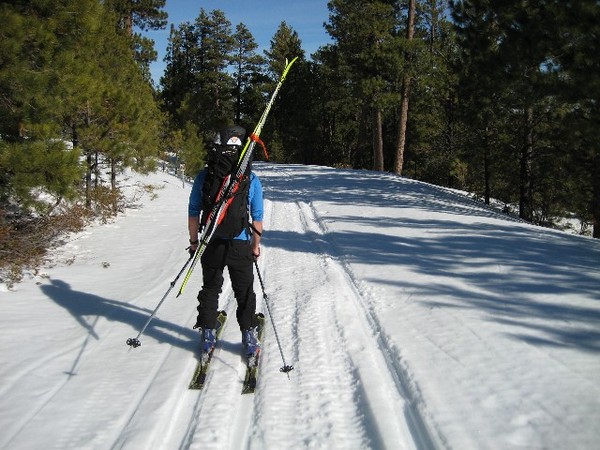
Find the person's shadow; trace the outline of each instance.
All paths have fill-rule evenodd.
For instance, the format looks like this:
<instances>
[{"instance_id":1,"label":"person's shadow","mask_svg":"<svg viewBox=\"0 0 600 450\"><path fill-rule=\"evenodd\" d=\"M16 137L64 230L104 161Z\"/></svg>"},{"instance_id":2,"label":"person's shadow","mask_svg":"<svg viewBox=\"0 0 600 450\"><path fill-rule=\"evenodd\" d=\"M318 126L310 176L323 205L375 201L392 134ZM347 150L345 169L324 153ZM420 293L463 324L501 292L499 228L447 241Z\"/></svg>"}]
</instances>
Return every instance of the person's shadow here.
<instances>
[{"instance_id":1,"label":"person's shadow","mask_svg":"<svg viewBox=\"0 0 600 450\"><path fill-rule=\"evenodd\" d=\"M95 328L99 318L103 317L108 320L121 322L131 326L131 336L123 336L122 340L114 343L125 347L127 338L135 336L148 320L152 311L125 302L113 300L84 292L72 290L69 284L61 280L51 279L50 284L41 286L42 292L57 304L65 308L82 327L87 331L88 335L77 359L71 369L67 374L72 375L83 350L91 338L98 340L102 339ZM151 338L163 343L182 348L195 353L198 340L197 332L191 329L162 320L155 316L149 324L140 339Z\"/></svg>"}]
</instances>

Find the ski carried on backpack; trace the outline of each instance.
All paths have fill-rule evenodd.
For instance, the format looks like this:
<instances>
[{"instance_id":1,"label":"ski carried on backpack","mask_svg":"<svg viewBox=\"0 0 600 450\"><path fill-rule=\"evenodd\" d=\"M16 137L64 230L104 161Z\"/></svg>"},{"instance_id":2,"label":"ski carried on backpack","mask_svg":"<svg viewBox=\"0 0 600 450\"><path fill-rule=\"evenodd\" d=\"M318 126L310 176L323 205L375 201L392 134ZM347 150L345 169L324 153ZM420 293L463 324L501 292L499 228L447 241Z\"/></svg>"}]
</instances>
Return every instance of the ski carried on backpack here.
<instances>
[{"instance_id":1,"label":"ski carried on backpack","mask_svg":"<svg viewBox=\"0 0 600 450\"><path fill-rule=\"evenodd\" d=\"M234 195L238 190L240 182L250 163L256 142L260 142L260 134L266 121L268 115L293 63L297 60L297 56L287 63L271 96L253 132L247 139L238 159L234 176L229 175L224 179L220 189L216 197L214 205L210 211L205 225L200 234L198 246L193 256L191 264L187 272L177 295L178 298L183 292L189 280L194 269L212 238L218 226L224 218L228 208L232 201Z\"/></svg>"}]
</instances>

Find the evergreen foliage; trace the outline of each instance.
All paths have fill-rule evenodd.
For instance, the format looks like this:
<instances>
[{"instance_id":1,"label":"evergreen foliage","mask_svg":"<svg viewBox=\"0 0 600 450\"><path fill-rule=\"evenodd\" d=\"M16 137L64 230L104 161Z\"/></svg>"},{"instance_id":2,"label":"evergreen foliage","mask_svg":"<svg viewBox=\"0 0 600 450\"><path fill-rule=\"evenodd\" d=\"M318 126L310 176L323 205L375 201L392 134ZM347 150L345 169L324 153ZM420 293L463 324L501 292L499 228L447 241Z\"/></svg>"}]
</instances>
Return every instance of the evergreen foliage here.
<instances>
[{"instance_id":1,"label":"evergreen foliage","mask_svg":"<svg viewBox=\"0 0 600 450\"><path fill-rule=\"evenodd\" d=\"M165 7L165 0L104 0L105 6L116 14L116 25L118 29L131 38L130 44L135 53L135 58L144 73L144 78L149 82L151 82L149 67L151 62L156 60L157 53L154 49L154 42L151 40L141 35L140 31L165 29L167 22L167 13L161 9Z\"/></svg>"},{"instance_id":2,"label":"evergreen foliage","mask_svg":"<svg viewBox=\"0 0 600 450\"><path fill-rule=\"evenodd\" d=\"M172 27L166 59L167 67L164 75L161 79L161 96L175 126L182 128L188 122L194 122L206 140L212 139L215 130L223 124L233 121L233 78L227 70L232 60L235 42L232 33L231 24L222 11L216 9L209 14L203 8L194 23L185 22L177 28Z\"/></svg>"},{"instance_id":3,"label":"evergreen foliage","mask_svg":"<svg viewBox=\"0 0 600 450\"><path fill-rule=\"evenodd\" d=\"M397 25L393 1L374 1L334 0L329 2L330 14L330 24L325 27L336 43L336 48L343 63L347 68L358 114L363 118L369 117L368 121L360 121L361 126L359 130L357 148L358 152L371 150L372 169L377 170L384 170L384 135L389 134L383 131L383 116L394 100L391 84L401 56L396 47L395 30ZM371 140L365 137L370 130Z\"/></svg>"},{"instance_id":4,"label":"evergreen foliage","mask_svg":"<svg viewBox=\"0 0 600 450\"><path fill-rule=\"evenodd\" d=\"M188 122L183 130L177 130L178 138L173 140L180 143L179 144L181 158L185 163L185 175L191 177L195 177L198 172L204 168L204 162L206 158L206 151L202 140L199 136L199 131L195 125L189 122Z\"/></svg>"},{"instance_id":5,"label":"evergreen foliage","mask_svg":"<svg viewBox=\"0 0 600 450\"><path fill-rule=\"evenodd\" d=\"M580 219L594 223L594 236L600 237L598 204L600 198L598 186L598 152L597 127L593 130L584 126L597 119L597 77L598 59L593 57L600 48L597 30L600 4L590 1L564 3L557 0L537 3L511 2L491 2L487 0L452 1L460 51L460 111L473 145L481 150L480 155L465 148L464 154L469 163L474 188L483 190L487 203L492 196L508 203L518 203L520 217L543 224L551 224L553 220L568 213L576 213Z\"/></svg>"},{"instance_id":6,"label":"evergreen foliage","mask_svg":"<svg viewBox=\"0 0 600 450\"><path fill-rule=\"evenodd\" d=\"M298 55L298 60L290 72L273 108L262 135L271 148L271 157L274 161L283 162L298 162L307 163L309 158L308 154L312 145L310 141L310 132L307 128L310 123L311 110L310 103L310 92L307 82L308 68L298 33L288 26L286 22L281 22L271 42L270 49L265 52L270 80L266 87L266 92L272 92L276 83L288 60Z\"/></svg>"},{"instance_id":7,"label":"evergreen foliage","mask_svg":"<svg viewBox=\"0 0 600 450\"><path fill-rule=\"evenodd\" d=\"M152 88L135 58L131 37L119 31L118 16L108 6L109 2L94 0L34 0L26 2L0 2L0 106L0 227L7 233L0 233L2 242L19 239L19 231L31 230L39 234L35 226L24 226L28 223L61 223L48 219L51 214L68 214L68 210L77 210L77 217L94 212L94 199L102 198L94 190L109 189L112 200L119 197L115 174L127 166L146 171L151 168L158 151L161 118ZM104 163L113 181L107 189L101 186L100 167ZM114 214L118 206L114 202L109 209ZM86 214L81 212L81 201L87 210ZM31 251L41 255L42 250Z\"/></svg>"},{"instance_id":8,"label":"evergreen foliage","mask_svg":"<svg viewBox=\"0 0 600 450\"><path fill-rule=\"evenodd\" d=\"M194 20L171 27L165 71L156 92L149 80L149 62L157 56L152 43L139 32L166 27L165 0L134 1L130 0L34 0L0 3L0 201L0 236L18 220L51 216L64 205L83 205L88 211L103 210L99 199L111 198L110 211L117 211L119 194L115 176L126 167L149 170L161 147L184 165L185 175L192 176L202 168L206 150L221 125L236 122L251 131L287 58L299 57L279 96L262 135L273 161L386 170L430 182L467 190L488 203L497 198L525 219L548 226L570 213L593 227L593 236L600 237L600 124L599 97L600 6L596 0L535 2L476 0L451 1L437 0L331 0L329 21L324 25L333 41L306 59L299 34L283 21L262 56L251 32L242 22L233 26L221 10L201 10ZM414 24L409 18L414 3Z\"/></svg>"},{"instance_id":9,"label":"evergreen foliage","mask_svg":"<svg viewBox=\"0 0 600 450\"><path fill-rule=\"evenodd\" d=\"M232 56L231 60L233 71L234 84L233 88L234 110L233 114L235 123L242 125L247 129L252 129L254 125L253 120L257 113L264 105L264 92L267 79L264 73L265 59L256 52L258 45L245 24L241 23L236 26L236 31L233 37L234 44L232 50Z\"/></svg>"},{"instance_id":10,"label":"evergreen foliage","mask_svg":"<svg viewBox=\"0 0 600 450\"><path fill-rule=\"evenodd\" d=\"M282 21L262 62L248 28L239 23L234 34L221 11L202 12L196 21L172 30L167 71L162 83L165 108L176 127L183 128L188 121L196 124L205 143L209 143L217 123L237 121L251 128L260 104L287 58L301 56L281 93L263 137L275 162L308 163L391 171L422 180L467 190L488 203L497 198L527 221L550 225L569 213L594 226L594 237L600 233L600 158L598 154L598 32L598 3L591 0L564 3L557 0L538 2L471 0L446 2L442 0L332 0L328 2L330 14L326 29L334 42L319 49L307 62L299 35Z\"/></svg>"}]
</instances>

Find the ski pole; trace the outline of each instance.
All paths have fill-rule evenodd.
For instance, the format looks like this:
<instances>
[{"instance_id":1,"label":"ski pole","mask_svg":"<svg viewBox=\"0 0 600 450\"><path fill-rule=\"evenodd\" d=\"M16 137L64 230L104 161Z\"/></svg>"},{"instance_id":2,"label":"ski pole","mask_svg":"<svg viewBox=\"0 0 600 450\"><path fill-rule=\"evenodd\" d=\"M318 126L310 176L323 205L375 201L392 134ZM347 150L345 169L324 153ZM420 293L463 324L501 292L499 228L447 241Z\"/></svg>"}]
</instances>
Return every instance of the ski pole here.
<instances>
[{"instance_id":1,"label":"ski pole","mask_svg":"<svg viewBox=\"0 0 600 450\"><path fill-rule=\"evenodd\" d=\"M192 259L193 254L190 256L174 280L170 284L169 288L160 301L138 334L135 338L128 338L126 342L130 347L135 348L141 346L140 337L144 332L147 327L154 317L156 313L168 295L175 285L177 281L184 271Z\"/></svg>"},{"instance_id":2,"label":"ski pole","mask_svg":"<svg viewBox=\"0 0 600 450\"><path fill-rule=\"evenodd\" d=\"M287 365L285 359L280 342L276 328L271 311L267 294L265 292L264 284L261 275L256 259L254 259L256 269L263 294L263 298L272 324L276 340L278 347L283 363L283 367L280 368L280 371L287 374L289 380L289 372L293 370L293 365Z\"/></svg>"}]
</instances>

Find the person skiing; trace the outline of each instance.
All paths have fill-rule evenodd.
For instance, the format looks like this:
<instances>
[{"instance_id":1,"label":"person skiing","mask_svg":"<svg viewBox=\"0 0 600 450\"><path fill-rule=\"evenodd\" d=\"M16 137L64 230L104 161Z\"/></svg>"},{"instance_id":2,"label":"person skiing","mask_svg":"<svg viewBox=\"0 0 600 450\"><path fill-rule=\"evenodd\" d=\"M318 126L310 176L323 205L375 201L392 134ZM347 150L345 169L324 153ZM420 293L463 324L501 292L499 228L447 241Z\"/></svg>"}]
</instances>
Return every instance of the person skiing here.
<instances>
[{"instance_id":1,"label":"person skiing","mask_svg":"<svg viewBox=\"0 0 600 450\"><path fill-rule=\"evenodd\" d=\"M260 352L260 343L258 339L258 322L256 316L256 295L253 288L254 280L253 266L254 258L260 257L260 241L263 228L263 194L261 182L256 174L252 172L249 164L247 171L243 175L237 190L230 200L226 213L201 257L203 284L198 294L197 321L193 328L200 331L202 351L208 353L215 347L218 310L218 302L224 280L223 273L227 266L237 304L236 316L242 335L242 341L248 359ZM242 126L234 125L221 129L209 154L207 165L195 178L189 199L188 210L189 250L192 255L198 247L199 231L204 225L215 198L227 175L234 176L239 156L246 138L246 131ZM250 224L248 217L248 211L252 220Z\"/></svg>"}]
</instances>

